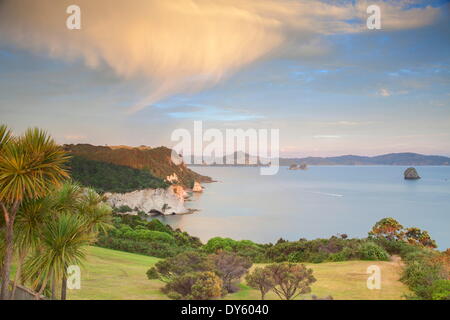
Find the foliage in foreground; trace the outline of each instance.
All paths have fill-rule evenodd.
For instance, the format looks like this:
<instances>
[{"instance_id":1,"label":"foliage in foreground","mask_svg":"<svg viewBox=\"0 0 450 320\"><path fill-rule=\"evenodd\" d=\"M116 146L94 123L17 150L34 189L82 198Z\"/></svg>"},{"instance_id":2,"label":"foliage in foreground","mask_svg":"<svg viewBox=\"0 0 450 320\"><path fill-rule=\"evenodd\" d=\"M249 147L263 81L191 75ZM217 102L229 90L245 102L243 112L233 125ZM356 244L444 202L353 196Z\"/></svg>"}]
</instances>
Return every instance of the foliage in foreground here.
<instances>
[{"instance_id":1,"label":"foliage in foreground","mask_svg":"<svg viewBox=\"0 0 450 320\"><path fill-rule=\"evenodd\" d=\"M369 238L380 239L384 239L392 241L401 241L406 242L412 245L420 246L428 248L435 248L437 247L436 243L430 236L428 232L415 227L405 228L396 220L392 218L388 217L389 218L384 218L377 222L369 233Z\"/></svg>"},{"instance_id":2,"label":"foliage in foreground","mask_svg":"<svg viewBox=\"0 0 450 320\"><path fill-rule=\"evenodd\" d=\"M199 248L202 244L198 238L190 236L189 234L178 229L174 230L168 225L161 223L157 218L149 222L137 216L122 215L118 214L114 215L113 222L115 228L108 233L100 236L96 244L101 247L141 254L162 258L172 257L182 252Z\"/></svg>"},{"instance_id":3,"label":"foliage in foreground","mask_svg":"<svg viewBox=\"0 0 450 320\"><path fill-rule=\"evenodd\" d=\"M288 241L281 239L275 244L267 244L261 245L248 240L235 240L228 238L224 238L216 237L209 240L201 249L207 252L212 253L218 250L230 252L234 252L242 256L248 257L255 263L289 262L296 263L306 262L311 263L319 263L327 261L334 262L352 260L388 260L389 256L385 250L377 244L372 241L364 239L349 239L342 237L333 236L328 239L319 239L311 240L301 239L297 241Z\"/></svg>"},{"instance_id":4,"label":"foliage in foreground","mask_svg":"<svg viewBox=\"0 0 450 320\"><path fill-rule=\"evenodd\" d=\"M282 300L292 300L301 295L311 292L311 288L310 285L316 281L313 275L313 271L302 264L284 263L271 264L263 268L258 268L246 277L247 282L252 288L260 290L262 301L266 293L271 290Z\"/></svg>"},{"instance_id":5,"label":"foliage in foreground","mask_svg":"<svg viewBox=\"0 0 450 320\"><path fill-rule=\"evenodd\" d=\"M449 287L450 275L450 251L440 252L433 249L436 245L427 232L416 228L412 228L404 229L400 223L392 218L385 218L376 223L369 234L370 238L383 248L390 254L400 255L405 265L401 279L410 289L414 294L406 297L410 299L423 299L428 300L437 299L450 299L450 291Z\"/></svg>"},{"instance_id":6,"label":"foliage in foreground","mask_svg":"<svg viewBox=\"0 0 450 320\"><path fill-rule=\"evenodd\" d=\"M47 195L50 189L59 184L69 176L64 165L68 158L66 154L46 132L37 128L29 129L21 136L14 136L10 130L4 125L0 125L0 206L2 210L2 219L0 231L3 235L5 243L2 254L2 263L0 267L1 275L1 284L0 299L9 299L9 291L10 272L14 251L15 221L20 207L25 200L36 200Z\"/></svg>"},{"instance_id":7,"label":"foliage in foreground","mask_svg":"<svg viewBox=\"0 0 450 320\"><path fill-rule=\"evenodd\" d=\"M230 253L221 251L216 254L207 254L196 251L188 251L171 258L161 261L147 271L147 277L150 279L158 279L166 283L163 292L173 299L196 299L205 300L222 296L228 293L236 292L238 288L236 284L252 265L251 261L234 253Z\"/></svg>"}]
</instances>

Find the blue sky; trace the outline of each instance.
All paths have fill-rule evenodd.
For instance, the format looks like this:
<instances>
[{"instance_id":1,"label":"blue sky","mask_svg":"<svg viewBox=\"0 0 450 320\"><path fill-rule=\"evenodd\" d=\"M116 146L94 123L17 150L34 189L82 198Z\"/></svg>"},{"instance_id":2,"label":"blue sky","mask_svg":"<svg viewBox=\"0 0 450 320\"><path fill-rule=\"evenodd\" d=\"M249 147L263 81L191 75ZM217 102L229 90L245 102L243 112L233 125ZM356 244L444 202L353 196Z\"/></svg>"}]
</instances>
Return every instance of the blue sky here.
<instances>
[{"instance_id":1,"label":"blue sky","mask_svg":"<svg viewBox=\"0 0 450 320\"><path fill-rule=\"evenodd\" d=\"M147 69L138 63L129 65L108 51L102 51L91 60L89 42L84 42L83 49L65 44L61 49L55 41L64 42L46 30L46 26L39 26L39 35L34 28L24 29L23 43L7 28L0 23L0 120L19 132L30 126L46 128L60 143L89 143L101 145L172 145L170 133L177 128L192 129L194 120L203 120L205 128L280 128L282 156L328 156L346 154L372 155L393 152L413 152L450 155L450 29L448 1L404 1L400 14L433 6L438 14L422 23L370 31L312 32L304 26L290 25L283 32L254 45L261 51L250 52L249 47L230 48L230 54L221 56L208 65L210 55L203 55L203 42L189 48L196 54L183 59L177 58L179 65L160 71L169 74L155 74L153 70L165 62L164 55ZM169 89L135 113L129 110L159 90L158 82L166 84ZM424 15L418 11L413 17L419 21ZM234 62L234 52L242 57ZM37 35L36 43L27 39ZM226 37L232 37L235 33L226 32ZM168 82L171 78L178 80L175 84ZM273 29L262 29L267 35ZM244 8L250 12L259 8ZM348 1L343 1L343 6L349 6ZM177 73L182 68L186 73ZM254 11L263 16L264 12Z\"/></svg>"}]
</instances>

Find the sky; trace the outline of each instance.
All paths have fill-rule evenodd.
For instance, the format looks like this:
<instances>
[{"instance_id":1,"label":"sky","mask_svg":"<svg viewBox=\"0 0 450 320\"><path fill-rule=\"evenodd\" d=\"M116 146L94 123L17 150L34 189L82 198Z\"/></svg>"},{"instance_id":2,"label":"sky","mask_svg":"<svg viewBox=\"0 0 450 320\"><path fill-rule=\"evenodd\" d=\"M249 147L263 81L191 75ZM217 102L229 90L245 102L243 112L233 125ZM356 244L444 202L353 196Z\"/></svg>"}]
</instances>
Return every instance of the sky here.
<instances>
[{"instance_id":1,"label":"sky","mask_svg":"<svg viewBox=\"0 0 450 320\"><path fill-rule=\"evenodd\" d=\"M193 121L202 120L204 128L280 129L280 154L286 157L356 155L375 155L394 152L413 152L450 156L450 5L448 1L400 0L396 1L232 0L139 0L53 1L0 0L0 123L5 123L18 133L35 126L46 129L59 143L89 143L97 145L172 146L171 133L178 128L193 129ZM366 25L367 6L375 4L381 8L381 30L369 30ZM81 8L81 30L68 30L66 7L75 3Z\"/></svg>"}]
</instances>

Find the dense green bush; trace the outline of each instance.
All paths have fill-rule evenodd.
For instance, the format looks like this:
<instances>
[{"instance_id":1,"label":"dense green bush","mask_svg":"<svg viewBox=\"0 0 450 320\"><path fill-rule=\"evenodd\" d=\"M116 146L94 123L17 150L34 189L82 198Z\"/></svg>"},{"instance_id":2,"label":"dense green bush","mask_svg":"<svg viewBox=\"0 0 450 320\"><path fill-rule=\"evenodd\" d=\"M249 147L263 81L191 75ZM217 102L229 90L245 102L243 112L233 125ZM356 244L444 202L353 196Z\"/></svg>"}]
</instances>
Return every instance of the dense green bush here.
<instances>
[{"instance_id":1,"label":"dense green bush","mask_svg":"<svg viewBox=\"0 0 450 320\"><path fill-rule=\"evenodd\" d=\"M338 262L345 261L353 259L356 255L354 251L350 248L349 247L345 247L340 251L336 253L330 254L329 259L329 261Z\"/></svg>"},{"instance_id":2,"label":"dense green bush","mask_svg":"<svg viewBox=\"0 0 450 320\"><path fill-rule=\"evenodd\" d=\"M199 248L202 244L199 239L179 230L174 230L169 226L164 224L156 219L148 222L137 216L121 215L115 215L113 220L115 228L110 230L108 234L100 236L96 244L102 247L153 256L162 258L171 257L187 250Z\"/></svg>"},{"instance_id":3,"label":"dense green bush","mask_svg":"<svg viewBox=\"0 0 450 320\"><path fill-rule=\"evenodd\" d=\"M163 242L146 242L138 240L124 239L120 238L106 237L102 236L97 242L96 245L101 247L113 249L128 252L163 258L174 256L184 251L186 248L171 245Z\"/></svg>"},{"instance_id":4,"label":"dense green bush","mask_svg":"<svg viewBox=\"0 0 450 320\"><path fill-rule=\"evenodd\" d=\"M248 240L238 241L228 238L215 237L211 239L201 249L207 252L212 253L221 250L237 253L242 256L249 257L255 263L273 263L286 262L299 263L304 262L319 263L327 261L345 261L354 259L377 260L388 260L389 254L382 247L371 241L364 239L350 239L333 236L329 239L319 239L311 240L301 239L297 241L288 241L281 239L276 244L257 244Z\"/></svg>"},{"instance_id":5,"label":"dense green bush","mask_svg":"<svg viewBox=\"0 0 450 320\"><path fill-rule=\"evenodd\" d=\"M374 242L369 241L362 244L361 244L359 252L362 260L387 260L389 259L389 255L385 249Z\"/></svg>"},{"instance_id":6,"label":"dense green bush","mask_svg":"<svg viewBox=\"0 0 450 320\"><path fill-rule=\"evenodd\" d=\"M403 256L408 251L413 251L415 247L414 247L407 243L403 241L394 240L390 240L385 238L379 238L377 239L373 239L373 241L384 248L388 253L392 255L394 254Z\"/></svg>"},{"instance_id":7,"label":"dense green bush","mask_svg":"<svg viewBox=\"0 0 450 320\"><path fill-rule=\"evenodd\" d=\"M439 254L428 250L422 249L422 250L409 253L404 259L406 263L401 280L414 292L415 296L411 297L412 298L426 299L429 300L433 299L433 290L440 290L439 282L436 286L439 288L434 288L434 284L438 281L443 280L447 280L448 275L443 266L436 258Z\"/></svg>"},{"instance_id":8,"label":"dense green bush","mask_svg":"<svg viewBox=\"0 0 450 320\"><path fill-rule=\"evenodd\" d=\"M433 300L450 300L450 280L442 279L434 282L431 288L431 296Z\"/></svg>"},{"instance_id":9,"label":"dense green bush","mask_svg":"<svg viewBox=\"0 0 450 320\"><path fill-rule=\"evenodd\" d=\"M210 239L202 248L205 252L210 253L215 253L219 251L235 252L241 256L247 257L254 262L264 262L264 246L255 243L249 240L235 240L228 238L215 237Z\"/></svg>"},{"instance_id":10,"label":"dense green bush","mask_svg":"<svg viewBox=\"0 0 450 320\"><path fill-rule=\"evenodd\" d=\"M329 239L321 239L311 240L301 239L297 241L292 241L279 240L276 244L267 246L265 252L264 260L268 262L284 262L286 261L295 263L304 262L320 263L326 261L342 261L360 258L359 250L360 246L365 240L355 239L344 239L333 236Z\"/></svg>"}]
</instances>

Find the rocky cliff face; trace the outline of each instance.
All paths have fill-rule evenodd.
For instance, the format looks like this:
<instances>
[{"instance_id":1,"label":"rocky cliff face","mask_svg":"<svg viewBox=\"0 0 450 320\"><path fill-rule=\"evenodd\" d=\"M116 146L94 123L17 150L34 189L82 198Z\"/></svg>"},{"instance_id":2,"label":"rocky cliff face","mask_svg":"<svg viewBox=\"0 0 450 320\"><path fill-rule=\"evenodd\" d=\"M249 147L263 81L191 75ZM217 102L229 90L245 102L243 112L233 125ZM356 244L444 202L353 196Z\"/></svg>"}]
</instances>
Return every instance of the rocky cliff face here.
<instances>
[{"instance_id":1,"label":"rocky cliff face","mask_svg":"<svg viewBox=\"0 0 450 320\"><path fill-rule=\"evenodd\" d=\"M147 189L135 191L127 193L106 193L107 201L111 206L118 208L122 206L127 206L136 211L142 211L150 215L155 214L171 215L188 213L189 211L184 205L187 193L182 186L172 186L167 189Z\"/></svg>"}]
</instances>

